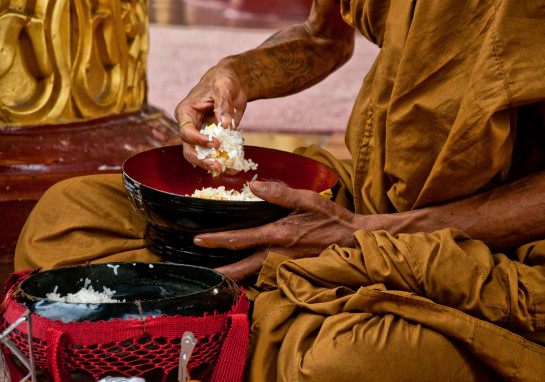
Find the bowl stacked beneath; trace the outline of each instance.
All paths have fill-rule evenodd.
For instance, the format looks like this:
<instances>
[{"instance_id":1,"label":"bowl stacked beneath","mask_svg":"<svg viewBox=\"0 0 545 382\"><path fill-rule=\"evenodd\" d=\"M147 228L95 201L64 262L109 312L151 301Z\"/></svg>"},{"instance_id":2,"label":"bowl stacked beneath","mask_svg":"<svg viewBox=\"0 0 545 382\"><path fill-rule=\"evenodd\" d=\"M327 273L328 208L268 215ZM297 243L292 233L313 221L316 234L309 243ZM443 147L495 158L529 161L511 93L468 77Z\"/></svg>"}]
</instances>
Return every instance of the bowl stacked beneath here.
<instances>
[{"instance_id":1,"label":"bowl stacked beneath","mask_svg":"<svg viewBox=\"0 0 545 382\"><path fill-rule=\"evenodd\" d=\"M234 251L226 249L209 249L196 246L193 242L194 236L199 233L224 231L254 227L266 224L286 216L291 211L264 201L241 201L202 199L188 196L197 190L207 187L218 187L223 186L227 189L241 190L245 184L257 176L258 180L279 182L293 188L323 192L333 188L338 182L337 174L329 167L310 158L279 150L250 146L245 146L245 157L258 164L257 170L239 173L233 176L224 174L215 176L198 167L194 167L184 159L181 145L153 149L139 153L127 159L123 165L123 174L124 184L134 206L148 222L144 238L149 249L166 260L179 263L199 265L207 267L216 267L235 262L251 254L253 249Z\"/></svg>"}]
</instances>

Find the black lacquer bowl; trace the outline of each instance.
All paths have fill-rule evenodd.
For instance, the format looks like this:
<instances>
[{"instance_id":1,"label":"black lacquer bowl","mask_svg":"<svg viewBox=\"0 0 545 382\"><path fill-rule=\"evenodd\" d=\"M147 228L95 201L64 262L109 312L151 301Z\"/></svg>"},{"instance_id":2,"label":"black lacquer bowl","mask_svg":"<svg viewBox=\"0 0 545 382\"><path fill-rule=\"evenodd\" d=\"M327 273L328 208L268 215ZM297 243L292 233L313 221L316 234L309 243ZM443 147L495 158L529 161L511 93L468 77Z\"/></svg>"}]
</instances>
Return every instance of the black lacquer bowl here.
<instances>
[{"instance_id":1,"label":"black lacquer bowl","mask_svg":"<svg viewBox=\"0 0 545 382\"><path fill-rule=\"evenodd\" d=\"M214 232L255 227L277 220L287 215L290 211L278 206L262 201L230 201L194 198L189 196L199 188L224 186L228 189L241 190L245 184L256 176L258 180L276 181L297 189L305 189L321 192L335 188L339 178L331 168L315 160L289 152L252 146L245 146L245 157L258 164L257 170L242 171L233 176L224 174L214 177L205 170L191 165L184 159L181 145L153 149L136 154L125 161L123 168L124 185L136 210L140 212L147 222L147 227L144 238L149 249L166 260L179 263L199 265L212 268L235 262L253 253L253 249L239 251L203 248L195 245L192 240L197 233Z\"/></svg>"},{"instance_id":2,"label":"black lacquer bowl","mask_svg":"<svg viewBox=\"0 0 545 382\"><path fill-rule=\"evenodd\" d=\"M114 319L138 319L143 317L174 316L194 316L198 317L216 312L222 314L228 312L240 297L241 292L235 283L218 272L208 268L182 264L158 263L123 262L121 263L95 264L84 266L74 266L37 273L26 279L17 286L15 298L32 312L43 317L64 322L107 321ZM75 294L84 287L87 279L95 291L102 292L104 286L116 292L111 298L126 302L84 303L68 303L50 300L45 296L55 291L64 297L69 293Z\"/></svg>"}]
</instances>

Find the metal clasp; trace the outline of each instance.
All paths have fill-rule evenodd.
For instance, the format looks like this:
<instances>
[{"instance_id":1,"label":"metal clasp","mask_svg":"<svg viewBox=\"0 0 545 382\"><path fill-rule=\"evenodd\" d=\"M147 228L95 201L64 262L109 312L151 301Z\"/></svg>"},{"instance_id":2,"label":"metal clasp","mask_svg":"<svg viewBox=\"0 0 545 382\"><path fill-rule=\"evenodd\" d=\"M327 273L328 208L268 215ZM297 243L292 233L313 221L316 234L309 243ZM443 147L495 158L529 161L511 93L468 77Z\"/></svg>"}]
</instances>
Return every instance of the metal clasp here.
<instances>
[{"instance_id":1,"label":"metal clasp","mask_svg":"<svg viewBox=\"0 0 545 382\"><path fill-rule=\"evenodd\" d=\"M192 332L187 331L183 335L181 342L181 349L179 363L179 367L178 378L179 382L185 382L191 379L188 369L189 360L191 356L196 345L197 341L195 337Z\"/></svg>"}]
</instances>

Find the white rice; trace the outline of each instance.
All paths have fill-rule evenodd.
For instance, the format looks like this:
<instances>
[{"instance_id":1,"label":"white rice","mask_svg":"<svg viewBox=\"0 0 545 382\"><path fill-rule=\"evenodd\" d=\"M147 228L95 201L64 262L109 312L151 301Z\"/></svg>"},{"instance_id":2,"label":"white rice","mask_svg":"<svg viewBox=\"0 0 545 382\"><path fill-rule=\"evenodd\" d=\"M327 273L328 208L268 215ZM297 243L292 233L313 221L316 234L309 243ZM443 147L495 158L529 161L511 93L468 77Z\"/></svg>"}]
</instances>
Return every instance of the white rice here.
<instances>
[{"instance_id":1,"label":"white rice","mask_svg":"<svg viewBox=\"0 0 545 382\"><path fill-rule=\"evenodd\" d=\"M249 183L246 183L243 188L243 189L239 191L235 190L229 190L222 186L216 188L212 187L203 188L194 192L191 197L206 199L227 200L242 201L259 201L263 200L252 193L249 187Z\"/></svg>"},{"instance_id":2,"label":"white rice","mask_svg":"<svg viewBox=\"0 0 545 382\"><path fill-rule=\"evenodd\" d=\"M116 292L115 290L112 290L104 286L102 292L95 291L91 285L89 285L91 281L86 278L84 287L75 294L69 293L65 296L61 296L57 291L57 287L55 287L54 291L46 295L46 298L50 300L55 301L70 303L102 303L121 302L121 301L112 297Z\"/></svg>"},{"instance_id":3,"label":"white rice","mask_svg":"<svg viewBox=\"0 0 545 382\"><path fill-rule=\"evenodd\" d=\"M241 131L223 128L220 123L207 126L199 131L200 133L208 136L211 142L215 137L220 143L219 149L210 148L199 146L195 146L198 155L198 159L203 159L208 158L219 162L222 166L222 172L229 168L239 171L243 171L256 170L258 165L251 160L244 158L244 142Z\"/></svg>"},{"instance_id":4,"label":"white rice","mask_svg":"<svg viewBox=\"0 0 545 382\"><path fill-rule=\"evenodd\" d=\"M118 274L117 269L119 268L119 264L115 265L111 264L107 264L108 267L113 268L114 274L116 275Z\"/></svg>"}]
</instances>

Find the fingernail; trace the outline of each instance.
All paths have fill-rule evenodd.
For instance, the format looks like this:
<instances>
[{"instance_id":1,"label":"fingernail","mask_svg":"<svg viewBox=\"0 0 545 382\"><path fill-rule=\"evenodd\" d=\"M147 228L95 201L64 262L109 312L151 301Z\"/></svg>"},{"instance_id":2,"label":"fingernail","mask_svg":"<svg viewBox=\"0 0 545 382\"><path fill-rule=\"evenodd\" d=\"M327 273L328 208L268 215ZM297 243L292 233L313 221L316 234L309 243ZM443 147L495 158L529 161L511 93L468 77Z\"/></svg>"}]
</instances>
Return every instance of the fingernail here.
<instances>
[{"instance_id":1,"label":"fingernail","mask_svg":"<svg viewBox=\"0 0 545 382\"><path fill-rule=\"evenodd\" d=\"M228 121L227 123L228 119L226 116L222 115L221 118L221 123L224 128L228 126L229 126Z\"/></svg>"},{"instance_id":2,"label":"fingernail","mask_svg":"<svg viewBox=\"0 0 545 382\"><path fill-rule=\"evenodd\" d=\"M194 244L198 245L202 245L206 242L203 239L195 237L193 240L194 242Z\"/></svg>"},{"instance_id":3,"label":"fingernail","mask_svg":"<svg viewBox=\"0 0 545 382\"><path fill-rule=\"evenodd\" d=\"M253 181L252 184L254 190L260 193L262 193L266 191L268 187L268 184L265 182L257 181Z\"/></svg>"}]
</instances>

